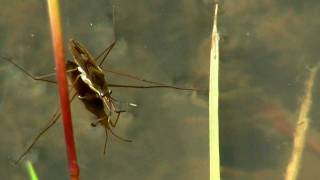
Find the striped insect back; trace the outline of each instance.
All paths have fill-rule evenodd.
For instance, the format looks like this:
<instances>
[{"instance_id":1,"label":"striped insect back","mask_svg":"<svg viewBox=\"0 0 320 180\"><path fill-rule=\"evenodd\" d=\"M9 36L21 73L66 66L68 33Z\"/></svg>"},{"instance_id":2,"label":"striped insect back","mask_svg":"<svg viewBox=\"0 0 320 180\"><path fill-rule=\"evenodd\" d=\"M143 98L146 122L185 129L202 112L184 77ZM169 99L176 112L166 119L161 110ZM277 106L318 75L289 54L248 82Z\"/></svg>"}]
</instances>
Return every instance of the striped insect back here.
<instances>
[{"instance_id":1,"label":"striped insect back","mask_svg":"<svg viewBox=\"0 0 320 180\"><path fill-rule=\"evenodd\" d=\"M69 47L73 56L75 62L78 66L78 71L79 69L81 79L94 91L100 95L101 97L108 96L109 91L103 70L98 66L96 61L93 57L84 46L79 43L78 41L71 39L69 42Z\"/></svg>"},{"instance_id":2,"label":"striped insect back","mask_svg":"<svg viewBox=\"0 0 320 180\"><path fill-rule=\"evenodd\" d=\"M116 106L114 102L114 100L111 96L112 91L109 89L107 83L105 79L105 75L103 71L99 66L96 61L86 48L77 41L76 41L72 39L69 41L69 47L71 51L74 58L74 60L78 66L77 68L80 73L80 77L82 81L88 85L92 90L92 91L96 92L99 97L103 102L111 117L112 113L116 113L117 115L115 122L115 125L118 120L121 112L125 112L123 110L119 110ZM110 124L113 121L109 120Z\"/></svg>"},{"instance_id":3,"label":"striped insect back","mask_svg":"<svg viewBox=\"0 0 320 180\"><path fill-rule=\"evenodd\" d=\"M73 82L73 87L75 90L77 95L80 100L85 106L86 109L96 116L97 120L97 121L90 124L94 127L98 124L100 124L104 127L106 136L104 148L104 153L106 153L106 148L108 137L109 132L115 137L119 139L127 142L131 142L131 140L126 139L119 136L113 132L112 128L116 126L117 120L119 119L119 115L117 118L115 123L114 124L111 120L110 122L110 116L106 113L103 100L101 98L98 94L89 87L87 83L84 82L80 76L82 72L79 71L79 66L75 63L67 60L67 64L68 76L71 82Z\"/></svg>"}]
</instances>

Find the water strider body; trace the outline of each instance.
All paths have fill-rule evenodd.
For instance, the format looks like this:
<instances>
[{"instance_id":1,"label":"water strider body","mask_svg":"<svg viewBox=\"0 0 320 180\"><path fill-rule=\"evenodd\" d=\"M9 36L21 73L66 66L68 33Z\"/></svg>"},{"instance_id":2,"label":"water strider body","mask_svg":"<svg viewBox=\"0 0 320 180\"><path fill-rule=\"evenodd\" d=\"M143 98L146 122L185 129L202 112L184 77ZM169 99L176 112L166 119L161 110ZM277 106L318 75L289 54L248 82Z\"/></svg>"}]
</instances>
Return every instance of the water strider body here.
<instances>
[{"instance_id":1,"label":"water strider body","mask_svg":"<svg viewBox=\"0 0 320 180\"><path fill-rule=\"evenodd\" d=\"M117 138L127 142L131 142L131 140L125 139L115 134L112 129L113 128L115 127L118 121L120 113L118 115L115 122L112 122L109 115L106 113L103 101L96 92L91 89L80 77L81 73L78 69L78 65L76 63L69 61L68 60L66 64L66 68L69 72L68 73L68 77L71 83L72 81L73 83L73 87L75 90L79 100L85 105L86 109L95 115L97 119L97 121L90 124L94 127L98 124L100 124L104 127L106 135L106 139L104 149L104 154L106 151L106 145L108 137L108 132L110 132L113 136L117 137Z\"/></svg>"},{"instance_id":2,"label":"water strider body","mask_svg":"<svg viewBox=\"0 0 320 180\"><path fill-rule=\"evenodd\" d=\"M80 78L91 90L95 92L98 97L96 98L100 98L105 105L105 106L108 110L110 115L114 112L117 113L117 118L115 121L115 125L119 118L121 112L124 112L121 110L117 109L115 105L114 100L111 96L112 91L108 88L108 85L106 80L105 79L105 75L103 71L97 63L97 62L85 47L77 41L72 39L70 39L69 43L69 47L74 59L74 61L78 66L77 65L77 70L79 73ZM108 46L112 48L114 46ZM83 98L85 98L86 100L85 94Z\"/></svg>"},{"instance_id":3,"label":"water strider body","mask_svg":"<svg viewBox=\"0 0 320 180\"><path fill-rule=\"evenodd\" d=\"M80 77L82 80L84 82L94 91L101 97L109 97L110 95L110 91L108 87L107 83L105 79L105 75L102 69L98 66L96 61L93 57L89 52L89 51L85 49L83 45L81 45L78 41L71 39L70 38L69 44L69 48L73 56L74 60L77 65L77 68L79 72Z\"/></svg>"},{"instance_id":4,"label":"water strider body","mask_svg":"<svg viewBox=\"0 0 320 180\"><path fill-rule=\"evenodd\" d=\"M71 98L71 102L76 94L87 110L94 114L97 118L96 122L91 124L95 126L100 123L105 129L106 135L105 148L107 141L109 132L114 136L126 142L130 142L130 140L122 138L117 135L113 132L112 128L116 127L120 115L123 111L116 108L115 99L110 96L112 92L108 87L131 88L168 88L182 90L197 90L192 88L182 88L168 85L161 83L148 80L128 74L107 70L109 72L147 83L154 84L150 86L143 86L111 84L106 81L104 72L101 67L102 64L109 53L115 44L115 41L109 46L96 58L95 58L87 51L85 47L78 42L71 39L69 43L69 47L74 58L74 62L68 61L66 62L68 76L71 83L76 92ZM16 162L20 161L38 140L49 128L53 126L60 116L59 109L54 114L49 122L45 127L34 139L25 151L21 155ZM53 80L49 80L42 77L49 77L46 75L41 77L34 77L20 66L14 62L9 58L1 58L11 63L27 75L34 80L38 80L53 83L57 83ZM111 119L112 113L116 113L117 115L114 123ZM98 58L103 57L101 61L98 66Z\"/></svg>"}]
</instances>

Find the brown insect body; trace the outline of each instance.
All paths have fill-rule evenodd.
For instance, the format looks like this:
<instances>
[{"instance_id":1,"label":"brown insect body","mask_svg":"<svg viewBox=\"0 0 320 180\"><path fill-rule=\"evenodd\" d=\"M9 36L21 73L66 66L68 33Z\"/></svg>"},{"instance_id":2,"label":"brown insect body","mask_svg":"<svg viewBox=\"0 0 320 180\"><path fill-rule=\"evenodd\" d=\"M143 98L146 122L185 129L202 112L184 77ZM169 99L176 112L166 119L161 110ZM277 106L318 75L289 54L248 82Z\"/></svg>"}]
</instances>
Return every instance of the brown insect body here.
<instances>
[{"instance_id":1,"label":"brown insect body","mask_svg":"<svg viewBox=\"0 0 320 180\"><path fill-rule=\"evenodd\" d=\"M80 74L81 74L78 70L78 65L73 62L69 61L67 61L66 65L66 69L71 71L69 72L68 73L68 77L71 83L73 83L73 86L76 91L77 94L79 99L89 99L96 98L97 96L97 94L85 83L80 79Z\"/></svg>"},{"instance_id":2,"label":"brown insect body","mask_svg":"<svg viewBox=\"0 0 320 180\"><path fill-rule=\"evenodd\" d=\"M112 91L108 88L108 85L105 79L105 75L103 71L97 63L97 62L84 46L82 44L75 40L71 39L69 42L69 47L72 53L75 62L78 66L77 68L80 74L80 76L81 80L89 86L101 99L105 105L105 106L108 110L110 115L114 112L117 113L117 117L115 121L115 125L116 124L122 111L117 109L113 101L115 100L111 97L111 95Z\"/></svg>"},{"instance_id":3,"label":"brown insect body","mask_svg":"<svg viewBox=\"0 0 320 180\"><path fill-rule=\"evenodd\" d=\"M78 42L78 41L71 39L69 43L69 47L72 53L75 62L78 66L78 71L79 69L81 79L94 91L99 94L99 96L103 97L107 97L110 96L110 91L108 87L107 83L105 79L105 75L102 69L97 65L96 61L90 53L85 49L83 45Z\"/></svg>"},{"instance_id":4,"label":"brown insect body","mask_svg":"<svg viewBox=\"0 0 320 180\"><path fill-rule=\"evenodd\" d=\"M73 82L73 86L75 90L78 95L79 100L81 100L84 105L85 105L86 109L92 113L97 117L98 121L95 122L90 125L95 126L96 126L97 123L101 124L105 129L106 135L106 139L108 136L108 132L109 132L116 137L124 141L131 142L131 140L124 139L117 135L113 132L112 127L115 127L117 122L117 118L115 123L111 122L110 118L106 112L105 111L103 100L98 96L96 92L91 89L80 77L81 73L78 69L78 65L76 63L69 61L67 61L66 66L68 71L68 76L71 82Z\"/></svg>"}]
</instances>

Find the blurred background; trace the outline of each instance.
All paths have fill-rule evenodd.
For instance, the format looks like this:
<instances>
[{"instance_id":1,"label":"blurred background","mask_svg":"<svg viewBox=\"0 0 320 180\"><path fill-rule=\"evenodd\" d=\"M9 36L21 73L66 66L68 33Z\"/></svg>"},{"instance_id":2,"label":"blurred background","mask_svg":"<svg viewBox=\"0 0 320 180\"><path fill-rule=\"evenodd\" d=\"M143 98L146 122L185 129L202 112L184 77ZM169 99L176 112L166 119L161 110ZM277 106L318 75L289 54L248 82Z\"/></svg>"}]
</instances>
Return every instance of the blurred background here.
<instances>
[{"instance_id":1,"label":"blurred background","mask_svg":"<svg viewBox=\"0 0 320 180\"><path fill-rule=\"evenodd\" d=\"M314 0L302 1L239 0L237 1L220 1L220 7L218 27L221 36L220 47L220 141L221 175L224 180L271 180L283 179L291 152L294 127L304 93L305 82L312 68L318 63L318 46L320 39L317 35L320 25L318 19L320 3ZM212 24L213 2L208 0L188 0L180 1L158 0L153 1L141 0L99 0L92 2L81 0L61 3L66 55L71 60L67 45L68 39L73 38L83 43L93 55L97 55L116 38L117 43L103 67L178 86L208 88L210 40ZM96 117L85 111L83 105L76 99L72 105L74 131L82 179L146 179L155 180L166 179L179 180L209 179L208 122L208 93L187 92L167 89L127 89L113 88L113 96L123 102L137 103L139 107L129 108L129 112L123 115L115 131L119 135L132 139L133 143L124 143L112 138L108 146L107 155L103 156L104 131L101 127L93 128L89 125ZM49 119L57 107L58 98L55 85L33 81L6 61L0 61L0 112L1 122L0 175L5 179L27 179L27 173L22 162L19 166L12 165L12 161L23 152L32 139ZM2 0L0 9L0 56L10 57L34 75L39 75L54 72L53 56L47 14L47 4L43 1ZM26 158L32 160L41 179L68 179L62 125L58 123L43 136ZM320 175L318 168L320 164L319 115L320 100L317 95L320 87L318 74L315 84L310 115L310 125L298 179L316 180ZM137 84L142 83L107 74L107 80L112 83ZM115 6L115 24L112 23L112 6Z\"/></svg>"},{"instance_id":2,"label":"blurred background","mask_svg":"<svg viewBox=\"0 0 320 180\"><path fill-rule=\"evenodd\" d=\"M220 148L223 179L235 179L239 180L258 179L283 179L291 155L294 127L297 121L299 110L305 91L305 82L310 73L310 69L319 63L319 53L318 46L320 39L317 35L320 23L315 19L319 14L320 3L316 1L275 1L263 0L259 1L247 0L239 1L222 1L221 6L222 11L219 20L222 37L221 47L220 86ZM318 96L320 75L316 75L311 108L309 113L310 127L307 136L305 148L300 166L300 173L298 179L305 180L314 180L319 179L320 175L316 167L320 165L319 114L319 100Z\"/></svg>"}]
</instances>

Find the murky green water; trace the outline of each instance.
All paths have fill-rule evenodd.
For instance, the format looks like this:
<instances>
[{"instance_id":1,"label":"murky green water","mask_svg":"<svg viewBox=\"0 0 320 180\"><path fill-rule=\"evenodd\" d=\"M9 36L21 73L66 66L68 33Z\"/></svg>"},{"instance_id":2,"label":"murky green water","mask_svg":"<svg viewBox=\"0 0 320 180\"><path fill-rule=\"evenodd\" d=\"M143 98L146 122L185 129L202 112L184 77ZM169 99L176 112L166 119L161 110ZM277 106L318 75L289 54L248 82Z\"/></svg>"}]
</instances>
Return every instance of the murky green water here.
<instances>
[{"instance_id":1,"label":"murky green water","mask_svg":"<svg viewBox=\"0 0 320 180\"><path fill-rule=\"evenodd\" d=\"M320 5L317 1L263 1L243 0L239 1L224 1L220 3L219 30L221 35L220 54L220 147L222 171L221 175L224 180L258 180L283 179L293 146L293 132L305 91L305 82L309 75L310 69L318 63L319 26L318 17ZM208 0L162 1L139 1L119 0L90 2L82 0L61 3L65 42L70 38L80 40L95 56L117 37L117 43L103 68L134 74L149 79L179 86L207 88L208 84L212 4ZM74 130L80 167L81 179L149 179L196 180L209 179L208 120L208 107L207 94L161 89L119 89L113 88L113 96L123 102L130 102L138 104L138 108L130 108L128 113L124 114L115 131L122 136L132 139L133 143L124 143L113 138L108 146L108 155L103 157L104 132L102 128L91 128L90 123L96 118L84 110L83 105L77 99L72 106ZM49 119L57 106L58 99L55 85L32 81L21 72L5 61L0 61L0 111L1 123L0 174L2 179L27 179L27 173L22 162L18 167L10 163L20 154ZM2 1L0 9L0 55L11 57L31 73L37 75L53 72L54 67L46 3L38 1ZM45 134L26 158L32 160L41 179L68 179L63 131L60 123ZM319 116L318 106L319 76L317 74L314 87L311 107L309 115L310 123L298 178L312 180L320 176L318 169L320 163ZM107 74L108 81L114 83L140 84L138 82ZM112 23L112 9L115 5L115 24ZM67 58L71 60L71 55L65 46Z\"/></svg>"},{"instance_id":2,"label":"murky green water","mask_svg":"<svg viewBox=\"0 0 320 180\"><path fill-rule=\"evenodd\" d=\"M221 46L221 78L220 83L221 91L220 102L221 106L220 123L221 156L224 169L222 176L226 179L283 179L291 154L293 143L292 135L299 115L299 110L305 91L305 82L310 72L310 68L314 67L319 61L318 45L319 39L317 35L319 28L319 22L315 19L318 17L320 4L316 1L258 1L245 0L235 2L231 0L222 4L223 12L220 19L221 29L224 36ZM310 112L310 128L307 133L306 144L300 165L300 171L298 179L318 179L320 172L316 170L320 163L318 110L319 102L318 98L319 84L319 75L316 75L315 84Z\"/></svg>"},{"instance_id":3,"label":"murky green water","mask_svg":"<svg viewBox=\"0 0 320 180\"><path fill-rule=\"evenodd\" d=\"M102 128L93 128L89 125L96 118L86 111L80 101L73 102L72 109L76 144L82 179L209 179L208 158L208 106L207 95L167 89L113 89L113 96L123 102L130 102L138 104L138 108L130 108L128 113L123 115L115 131L119 135L132 139L133 143L124 143L112 137L108 148L107 156L103 156L104 132ZM182 2L160 1L99 1L91 2L81 0L70 2L61 2L65 41L73 37L84 44L95 56L115 39L114 31L117 39L117 44L104 66L105 69L110 69L137 75L149 79L179 86L208 88L208 69L210 22L210 8L207 3L188 1ZM16 167L10 163L19 155L48 120L57 107L58 98L55 85L33 81L7 62L1 61L0 79L1 87L0 94L1 139L1 164L0 173L2 179L27 179L27 174L23 162ZM42 1L3 1L0 10L0 37L1 55L11 57L31 73L37 75L49 73L54 71L53 57L47 15L47 5ZM41 179L68 179L64 139L61 122L45 134L26 158L32 160ZM138 84L142 83L107 74L108 82ZM112 6L115 6L115 27L112 22ZM65 47L68 60L72 56Z\"/></svg>"}]
</instances>

